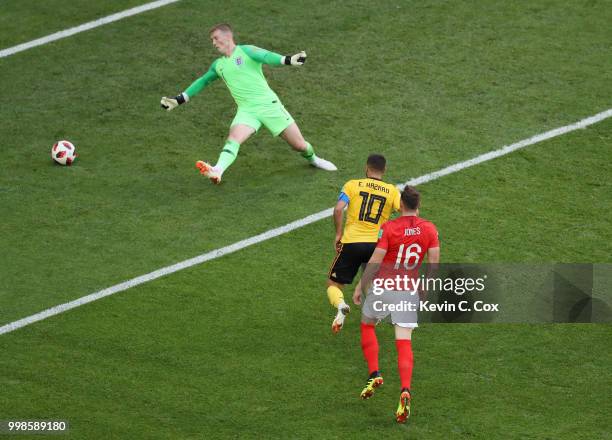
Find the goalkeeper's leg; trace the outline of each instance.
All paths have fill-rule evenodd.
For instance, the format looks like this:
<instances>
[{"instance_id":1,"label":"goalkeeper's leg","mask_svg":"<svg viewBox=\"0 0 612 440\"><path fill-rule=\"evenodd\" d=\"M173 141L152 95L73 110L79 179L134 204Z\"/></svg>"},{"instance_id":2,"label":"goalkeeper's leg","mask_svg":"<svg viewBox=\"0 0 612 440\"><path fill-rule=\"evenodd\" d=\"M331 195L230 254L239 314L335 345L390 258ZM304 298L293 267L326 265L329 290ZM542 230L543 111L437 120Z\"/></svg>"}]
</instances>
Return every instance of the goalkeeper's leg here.
<instances>
[{"instance_id":1,"label":"goalkeeper's leg","mask_svg":"<svg viewBox=\"0 0 612 440\"><path fill-rule=\"evenodd\" d=\"M337 170L336 166L331 162L321 158L316 155L311 144L304 139L299 128L295 122L293 122L279 134L294 150L299 151L304 158L313 166L319 168L329 171L333 171Z\"/></svg>"},{"instance_id":2,"label":"goalkeeper's leg","mask_svg":"<svg viewBox=\"0 0 612 440\"><path fill-rule=\"evenodd\" d=\"M227 140L223 147L215 167L203 161L198 161L196 165L200 172L207 177L214 183L219 184L221 181L221 177L225 170L234 162L237 157L241 144L245 142L252 134L256 132L256 129L250 126L242 124L237 124L232 126Z\"/></svg>"}]
</instances>

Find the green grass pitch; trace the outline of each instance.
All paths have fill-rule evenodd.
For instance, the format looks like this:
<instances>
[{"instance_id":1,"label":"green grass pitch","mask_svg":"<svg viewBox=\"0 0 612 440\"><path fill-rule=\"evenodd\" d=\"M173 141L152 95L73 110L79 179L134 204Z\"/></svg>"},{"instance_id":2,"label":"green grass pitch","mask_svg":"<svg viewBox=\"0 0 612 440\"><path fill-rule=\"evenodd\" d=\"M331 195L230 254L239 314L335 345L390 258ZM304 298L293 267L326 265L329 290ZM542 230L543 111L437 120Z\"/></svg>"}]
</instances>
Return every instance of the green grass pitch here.
<instances>
[{"instance_id":1,"label":"green grass pitch","mask_svg":"<svg viewBox=\"0 0 612 440\"><path fill-rule=\"evenodd\" d=\"M3 104L0 108L0 326L151 271L252 236L332 206L344 181L361 175L369 152L383 152L389 161L388 181L399 183L610 108L612 12L609 1L468 2L268 1L220 2L186 0L0 59ZM414 333L413 415L406 426L392 420L399 388L391 328L379 331L385 386L367 403L357 399L367 373L359 346L358 313L353 313L341 335L333 336L324 282L333 253L333 228L329 218L236 253L145 284L0 337L0 419L67 419L71 428L65 439L317 438L546 439L612 438L610 324L509 325L424 324ZM435 222L441 232L444 262L559 262L612 263L611 119L602 122L420 186L423 216ZM341 168L333 174L315 170L263 129L244 146L221 186L215 188L194 169L196 159L215 161L234 113L234 104L221 81L170 114L159 109L159 97L180 92L206 70L216 56L206 30L221 20L234 24L238 42L254 44L285 54L304 49L310 55L305 67L266 69L267 78L318 153ZM136 1L5 0L0 7L0 50L140 4ZM52 143L65 137L76 144L80 157L72 168L55 166L48 157Z\"/></svg>"}]
</instances>

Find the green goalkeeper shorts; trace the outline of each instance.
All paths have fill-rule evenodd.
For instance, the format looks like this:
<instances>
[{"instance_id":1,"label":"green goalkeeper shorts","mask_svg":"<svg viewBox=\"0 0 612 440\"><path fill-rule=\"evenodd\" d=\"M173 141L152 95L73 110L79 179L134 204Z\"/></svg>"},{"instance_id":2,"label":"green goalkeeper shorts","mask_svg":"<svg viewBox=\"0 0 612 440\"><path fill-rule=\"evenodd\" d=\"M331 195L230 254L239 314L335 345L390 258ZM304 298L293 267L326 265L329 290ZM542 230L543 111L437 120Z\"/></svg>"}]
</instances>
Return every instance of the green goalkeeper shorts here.
<instances>
[{"instance_id":1,"label":"green goalkeeper shorts","mask_svg":"<svg viewBox=\"0 0 612 440\"><path fill-rule=\"evenodd\" d=\"M239 107L233 120L231 126L242 124L251 127L257 132L262 124L270 131L273 136L277 136L283 132L286 128L295 121L290 114L279 101L274 101L269 105L262 105L247 108Z\"/></svg>"}]
</instances>

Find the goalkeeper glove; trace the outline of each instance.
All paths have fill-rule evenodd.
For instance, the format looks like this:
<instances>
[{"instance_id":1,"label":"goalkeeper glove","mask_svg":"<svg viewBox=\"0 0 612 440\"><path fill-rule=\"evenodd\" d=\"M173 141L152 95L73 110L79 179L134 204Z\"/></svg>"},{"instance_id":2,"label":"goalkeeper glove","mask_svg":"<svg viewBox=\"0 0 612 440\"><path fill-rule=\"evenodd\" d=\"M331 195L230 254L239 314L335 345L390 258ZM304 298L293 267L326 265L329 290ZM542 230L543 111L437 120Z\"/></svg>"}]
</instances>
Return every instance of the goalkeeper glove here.
<instances>
[{"instance_id":1,"label":"goalkeeper glove","mask_svg":"<svg viewBox=\"0 0 612 440\"><path fill-rule=\"evenodd\" d=\"M161 103L161 107L166 110L169 111L173 110L173 109L182 104L183 104L188 101L188 97L183 93L173 98L163 97L162 96Z\"/></svg>"},{"instance_id":2,"label":"goalkeeper glove","mask_svg":"<svg viewBox=\"0 0 612 440\"><path fill-rule=\"evenodd\" d=\"M283 62L286 65L300 66L304 64L306 60L307 55L305 51L302 51L297 54L290 56L285 56Z\"/></svg>"}]
</instances>

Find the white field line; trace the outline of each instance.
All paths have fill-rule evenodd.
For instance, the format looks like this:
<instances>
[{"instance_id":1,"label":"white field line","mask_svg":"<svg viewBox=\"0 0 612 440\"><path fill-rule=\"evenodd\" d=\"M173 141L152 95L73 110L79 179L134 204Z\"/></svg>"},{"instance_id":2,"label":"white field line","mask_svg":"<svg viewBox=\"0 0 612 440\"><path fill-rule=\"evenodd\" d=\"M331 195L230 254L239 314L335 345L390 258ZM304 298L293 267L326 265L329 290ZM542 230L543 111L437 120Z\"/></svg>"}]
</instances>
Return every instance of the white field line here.
<instances>
[{"instance_id":1,"label":"white field line","mask_svg":"<svg viewBox=\"0 0 612 440\"><path fill-rule=\"evenodd\" d=\"M181 0L158 0L117 13L64 30L12 47L0 50L0 59L31 48L46 44L82 32L144 12L171 4Z\"/></svg>"},{"instance_id":2,"label":"white field line","mask_svg":"<svg viewBox=\"0 0 612 440\"><path fill-rule=\"evenodd\" d=\"M272 229L260 234L175 264L137 277L66 303L58 305L38 313L10 323L0 327L0 335L11 332L20 328L80 306L100 299L173 273L223 256L289 232L331 216L334 208L329 208L277 228ZM412 179L398 187L422 184L507 154L525 147L592 125L612 116L612 108L605 111L584 119L576 123L554 129L518 142L481 155L466 161L460 162L440 170Z\"/></svg>"}]
</instances>

